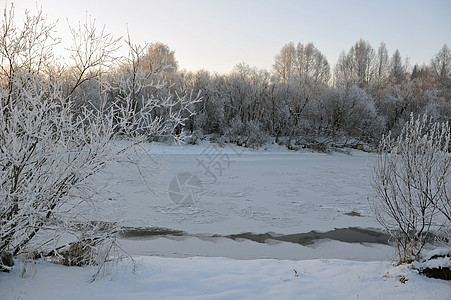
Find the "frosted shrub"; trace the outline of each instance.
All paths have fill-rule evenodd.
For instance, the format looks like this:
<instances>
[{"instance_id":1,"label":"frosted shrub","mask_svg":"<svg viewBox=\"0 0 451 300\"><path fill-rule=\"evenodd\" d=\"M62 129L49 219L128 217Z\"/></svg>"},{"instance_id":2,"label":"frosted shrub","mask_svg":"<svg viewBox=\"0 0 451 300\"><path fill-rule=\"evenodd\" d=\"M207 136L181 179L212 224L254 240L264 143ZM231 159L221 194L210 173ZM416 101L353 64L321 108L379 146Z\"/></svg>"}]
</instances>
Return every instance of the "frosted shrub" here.
<instances>
[{"instance_id":1,"label":"frosted shrub","mask_svg":"<svg viewBox=\"0 0 451 300\"><path fill-rule=\"evenodd\" d=\"M392 237L396 248L400 263L407 263L419 258L422 250L430 238L435 235L441 237L443 242L451 246L449 236L451 225L451 156L449 152L450 138L450 128L447 122L435 123L425 115L420 116L416 119L411 115L410 121L404 126L400 135L395 140L389 135L384 137L380 143L377 162L372 171L372 183L375 193L374 208L377 220ZM443 239L443 234L449 235Z\"/></svg>"},{"instance_id":2,"label":"frosted shrub","mask_svg":"<svg viewBox=\"0 0 451 300\"><path fill-rule=\"evenodd\" d=\"M258 121L252 120L248 122L247 122L245 126L245 138L246 136L245 142L246 146L252 148L256 148L260 147L265 143L267 143L270 139L268 134L263 130L261 125Z\"/></svg>"},{"instance_id":3,"label":"frosted shrub","mask_svg":"<svg viewBox=\"0 0 451 300\"><path fill-rule=\"evenodd\" d=\"M270 140L269 136L262 128L260 122L253 120L243 123L239 117L234 117L230 123L230 128L226 131L225 135L228 141L236 144L242 146L253 148L257 148L261 146Z\"/></svg>"},{"instance_id":4,"label":"frosted shrub","mask_svg":"<svg viewBox=\"0 0 451 300\"><path fill-rule=\"evenodd\" d=\"M243 123L240 118L240 117L235 116L230 122L229 128L226 130L225 135L229 142L243 143L242 142L240 137L244 134L245 127Z\"/></svg>"},{"instance_id":5,"label":"frosted shrub","mask_svg":"<svg viewBox=\"0 0 451 300\"><path fill-rule=\"evenodd\" d=\"M340 89L330 90L329 93L324 95L321 100L324 108L323 116L320 118L324 123L325 130L329 135L338 138L346 138L353 137L363 141L370 141L375 137L380 136L381 127L380 120L378 120L376 110L373 99L362 89L356 86L353 86L347 89Z\"/></svg>"}]
</instances>

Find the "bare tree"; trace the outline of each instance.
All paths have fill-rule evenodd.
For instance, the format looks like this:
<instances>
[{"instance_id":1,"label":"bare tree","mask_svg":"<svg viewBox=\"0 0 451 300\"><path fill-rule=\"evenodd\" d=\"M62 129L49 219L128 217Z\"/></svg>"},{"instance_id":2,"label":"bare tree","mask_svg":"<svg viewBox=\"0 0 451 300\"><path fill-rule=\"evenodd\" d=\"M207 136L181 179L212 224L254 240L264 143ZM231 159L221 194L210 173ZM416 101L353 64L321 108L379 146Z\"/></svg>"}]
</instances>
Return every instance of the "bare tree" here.
<instances>
[{"instance_id":1,"label":"bare tree","mask_svg":"<svg viewBox=\"0 0 451 300\"><path fill-rule=\"evenodd\" d=\"M397 84L401 84L406 78L407 67L407 63L402 61L402 58L399 51L397 50L396 50L393 55L390 62L390 77L393 83Z\"/></svg>"},{"instance_id":2,"label":"bare tree","mask_svg":"<svg viewBox=\"0 0 451 300\"><path fill-rule=\"evenodd\" d=\"M389 62L388 51L387 51L385 43L381 42L376 55L375 62L374 77L373 81L375 81L375 86L380 87L388 75L389 66Z\"/></svg>"},{"instance_id":3,"label":"bare tree","mask_svg":"<svg viewBox=\"0 0 451 300\"><path fill-rule=\"evenodd\" d=\"M33 16L29 11L25 11L25 20L22 29L14 23L14 5L11 5L9 9L5 6L0 31L2 35L0 38L0 80L2 85L6 103L14 102L16 96L20 96L20 90L15 87L16 74L28 72L35 76L49 76L49 73L56 70L49 68L49 62L54 62L54 56L51 50L56 45L60 43L60 39L56 38L53 34L56 24L47 22L41 11Z\"/></svg>"},{"instance_id":4,"label":"bare tree","mask_svg":"<svg viewBox=\"0 0 451 300\"><path fill-rule=\"evenodd\" d=\"M359 87L364 88L368 86L374 75L375 52L369 42L360 39L348 52L340 55L335 70L336 80L340 87L348 87L356 83L357 83Z\"/></svg>"},{"instance_id":5,"label":"bare tree","mask_svg":"<svg viewBox=\"0 0 451 300\"><path fill-rule=\"evenodd\" d=\"M155 73L163 70L167 73L175 73L178 67L178 63L175 57L175 52L169 48L169 46L164 44L160 42L152 43L146 46L146 53L143 54L141 60L141 66L146 72L151 73Z\"/></svg>"},{"instance_id":6,"label":"bare tree","mask_svg":"<svg viewBox=\"0 0 451 300\"><path fill-rule=\"evenodd\" d=\"M345 51L342 51L339 56L336 64L334 68L334 83L335 87L344 88L348 89L354 85L357 85L360 80L355 70L355 68L351 58Z\"/></svg>"},{"instance_id":7,"label":"bare tree","mask_svg":"<svg viewBox=\"0 0 451 300\"><path fill-rule=\"evenodd\" d=\"M442 93L448 100L451 99L451 51L447 45L445 44L441 49L432 59L430 64L432 72L441 89L442 89Z\"/></svg>"},{"instance_id":8,"label":"bare tree","mask_svg":"<svg viewBox=\"0 0 451 300\"><path fill-rule=\"evenodd\" d=\"M295 75L296 75L302 79L310 79L317 83L323 84L327 84L330 77L330 68L327 60L325 56L315 47L313 43L309 43L305 46L298 42L296 49L296 71Z\"/></svg>"},{"instance_id":9,"label":"bare tree","mask_svg":"<svg viewBox=\"0 0 451 300\"><path fill-rule=\"evenodd\" d=\"M72 36L72 45L67 49L69 52L69 67L66 68L66 76L69 80L67 90L67 97L72 96L78 87L79 87L85 82L99 77L116 61L115 52L119 47L120 38L116 38L105 31L105 25L99 31L94 20L88 15L84 23L79 23L77 28L68 25Z\"/></svg>"},{"instance_id":10,"label":"bare tree","mask_svg":"<svg viewBox=\"0 0 451 300\"><path fill-rule=\"evenodd\" d=\"M451 78L451 51L446 44L441 48L441 49L434 57L431 61L431 68L435 77L436 77L438 82L445 86L450 83L448 82Z\"/></svg>"},{"instance_id":11,"label":"bare tree","mask_svg":"<svg viewBox=\"0 0 451 300\"><path fill-rule=\"evenodd\" d=\"M394 240L400 264L407 263L419 258L421 252L430 236L441 231L449 235L451 223L451 156L449 152L450 140L450 128L448 123L435 123L425 115L420 116L415 120L412 114L409 122L405 125L401 133L395 140L390 134L381 140L377 163L372 170L372 183L375 193L374 209L378 221Z\"/></svg>"},{"instance_id":12,"label":"bare tree","mask_svg":"<svg viewBox=\"0 0 451 300\"><path fill-rule=\"evenodd\" d=\"M280 75L283 83L287 82L294 74L295 70L296 62L296 49L293 42L290 42L282 47L280 53L276 55L275 60L273 67L275 72Z\"/></svg>"}]
</instances>

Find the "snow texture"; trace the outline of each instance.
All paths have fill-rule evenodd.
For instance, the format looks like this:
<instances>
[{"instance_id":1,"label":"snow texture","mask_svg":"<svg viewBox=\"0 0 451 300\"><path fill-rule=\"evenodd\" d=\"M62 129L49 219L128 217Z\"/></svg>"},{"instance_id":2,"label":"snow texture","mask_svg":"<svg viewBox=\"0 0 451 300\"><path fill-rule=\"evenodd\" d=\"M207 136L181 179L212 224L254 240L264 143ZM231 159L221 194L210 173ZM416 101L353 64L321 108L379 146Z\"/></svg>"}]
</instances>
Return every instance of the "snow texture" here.
<instances>
[{"instance_id":1,"label":"snow texture","mask_svg":"<svg viewBox=\"0 0 451 300\"><path fill-rule=\"evenodd\" d=\"M139 257L141 267L134 273L127 271L121 271L91 283L89 281L95 268L91 267L68 267L40 262L33 266L34 272L26 278L21 278L18 272L0 275L0 298L5 300L14 299L187 299L363 299L448 299L451 292L451 285L445 281L427 278L406 267L393 268L389 262L361 262L327 259L295 261L281 260L235 260L224 258L182 258ZM404 283L400 282L400 278L404 278ZM294 275L297 270L298 278Z\"/></svg>"}]
</instances>

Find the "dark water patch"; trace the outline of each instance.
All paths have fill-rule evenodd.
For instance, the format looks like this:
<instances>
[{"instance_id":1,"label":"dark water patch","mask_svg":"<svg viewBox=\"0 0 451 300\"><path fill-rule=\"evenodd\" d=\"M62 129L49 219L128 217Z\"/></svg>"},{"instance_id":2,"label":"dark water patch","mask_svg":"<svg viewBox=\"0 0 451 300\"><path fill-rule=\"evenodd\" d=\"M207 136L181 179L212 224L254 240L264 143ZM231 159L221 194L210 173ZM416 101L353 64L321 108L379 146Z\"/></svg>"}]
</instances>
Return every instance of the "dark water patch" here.
<instances>
[{"instance_id":1,"label":"dark water patch","mask_svg":"<svg viewBox=\"0 0 451 300\"><path fill-rule=\"evenodd\" d=\"M389 235L376 231L368 229L364 229L353 227L348 228L336 228L333 230L327 232L323 232L311 231L307 233L286 235L275 239L288 242L297 243L303 245L308 245L312 244L316 241L322 239L327 239L336 240L341 242L354 243L366 243L389 244Z\"/></svg>"},{"instance_id":2,"label":"dark water patch","mask_svg":"<svg viewBox=\"0 0 451 300\"><path fill-rule=\"evenodd\" d=\"M344 213L344 215L356 217L363 217L360 213L353 210L350 212Z\"/></svg>"},{"instance_id":3,"label":"dark water patch","mask_svg":"<svg viewBox=\"0 0 451 300\"><path fill-rule=\"evenodd\" d=\"M244 239L253 241L259 243L265 243L269 239L277 239L274 237L278 237L283 235L278 235L274 233L254 234L255 233L245 232L247 233L243 233L230 235L223 236L225 237L234 240Z\"/></svg>"},{"instance_id":4,"label":"dark water patch","mask_svg":"<svg viewBox=\"0 0 451 300\"><path fill-rule=\"evenodd\" d=\"M225 236L228 238L235 239L246 239L261 243L265 243L268 239L299 244L305 246L310 245L321 239L328 239L351 243L367 243L388 244L389 240L389 235L374 230L358 228L354 227L348 228L340 228L325 232L312 231L305 233L283 235L271 233L260 234L246 233Z\"/></svg>"},{"instance_id":5,"label":"dark water patch","mask_svg":"<svg viewBox=\"0 0 451 300\"><path fill-rule=\"evenodd\" d=\"M132 238L149 239L163 237L195 237L203 239L209 239L226 238L234 240L248 240L260 243L267 243L271 241L288 242L298 244L305 246L311 245L320 240L327 239L350 243L364 243L389 244L389 236L381 232L370 229L364 229L355 227L345 228L336 228L333 230L325 232L311 231L306 233L290 234L279 234L271 232L257 234L249 232L229 235L191 234L183 231L157 227L138 228L130 227L125 227L119 233L120 237L127 239Z\"/></svg>"},{"instance_id":6,"label":"dark water patch","mask_svg":"<svg viewBox=\"0 0 451 300\"><path fill-rule=\"evenodd\" d=\"M122 238L153 238L165 236L188 236L188 233L182 231L159 227L123 227L119 232L119 236Z\"/></svg>"}]
</instances>

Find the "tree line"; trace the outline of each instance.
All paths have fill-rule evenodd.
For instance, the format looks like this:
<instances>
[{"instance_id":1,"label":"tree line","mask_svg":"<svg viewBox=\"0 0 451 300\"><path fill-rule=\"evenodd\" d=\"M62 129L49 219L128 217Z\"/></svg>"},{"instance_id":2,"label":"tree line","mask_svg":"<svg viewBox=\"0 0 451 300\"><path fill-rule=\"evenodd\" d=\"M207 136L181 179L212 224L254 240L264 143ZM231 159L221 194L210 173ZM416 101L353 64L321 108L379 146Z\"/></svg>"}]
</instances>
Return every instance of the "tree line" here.
<instances>
[{"instance_id":1,"label":"tree line","mask_svg":"<svg viewBox=\"0 0 451 300\"><path fill-rule=\"evenodd\" d=\"M85 72L78 72L84 77L76 78L67 72L62 75L69 84L72 80L70 93L75 102L82 106L88 103L98 108L103 105L117 103L121 93L129 94L129 90L120 91L120 87L104 89L105 86L113 87L118 78L137 71L142 73L140 86L146 86L145 82L165 82L158 89L147 87L132 90L131 96L135 111L139 111L145 104L148 95L159 97L199 96L200 100L185 109L185 121L176 128L177 133L186 133L190 135L189 142L194 143L207 137L220 143L230 142L249 147L259 147L265 143L274 142L285 145L292 150L307 147L322 151L334 147L351 147L374 149L381 137L390 132L396 136L412 113L416 115L426 113L438 121L448 121L451 117L451 52L446 43L432 58L429 64L410 66L408 59L402 57L398 49L390 56L384 42L375 50L368 41L361 39L348 50L341 53L335 66L331 68L327 58L313 44L291 43L284 45L275 57L272 70L257 69L241 62L229 74L220 74L202 70L194 72L179 70L174 51L164 44L158 42L143 46L129 58L127 70L122 63ZM166 119L170 110L155 108L151 113L154 118ZM151 135L148 140L162 140L166 137Z\"/></svg>"},{"instance_id":2,"label":"tree line","mask_svg":"<svg viewBox=\"0 0 451 300\"><path fill-rule=\"evenodd\" d=\"M256 148L269 140L284 144L291 148L297 148L305 146L325 149L330 146L375 146L383 134L390 132L397 134L412 113L417 114L427 113L437 121L448 121L451 116L451 51L445 44L427 65L409 65L408 59L403 59L397 49L390 58L386 45L382 42L376 51L368 42L361 39L347 51L341 53L332 71L326 57L311 43L286 44L275 57L272 71L256 69L244 63L236 65L230 74L217 74L202 70L195 72L179 71L174 73L172 79L176 87L186 91L200 92L203 98L195 107L196 112L184 126L194 135L193 141L205 135L211 135L220 141L234 142Z\"/></svg>"}]
</instances>

